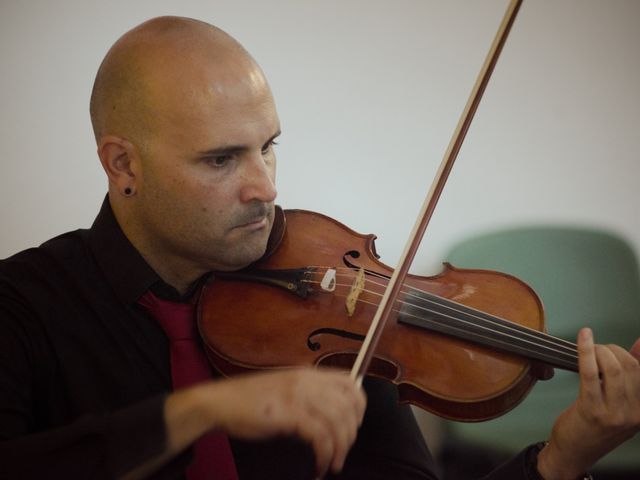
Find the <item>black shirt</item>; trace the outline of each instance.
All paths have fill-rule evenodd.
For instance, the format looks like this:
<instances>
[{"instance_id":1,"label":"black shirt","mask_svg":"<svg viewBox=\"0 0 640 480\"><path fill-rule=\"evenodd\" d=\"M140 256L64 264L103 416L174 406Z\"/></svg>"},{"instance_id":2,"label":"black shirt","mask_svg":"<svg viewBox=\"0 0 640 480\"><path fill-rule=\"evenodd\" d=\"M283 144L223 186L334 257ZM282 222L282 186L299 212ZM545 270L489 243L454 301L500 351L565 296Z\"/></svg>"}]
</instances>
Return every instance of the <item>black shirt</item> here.
<instances>
[{"instance_id":1,"label":"black shirt","mask_svg":"<svg viewBox=\"0 0 640 480\"><path fill-rule=\"evenodd\" d=\"M166 298L180 299L177 291L163 283L123 234L106 199L92 229L70 232L0 262L0 476L11 478L114 479L163 451L166 442L163 415L164 400L171 387L168 341L160 326L136 302L150 287ZM436 479L434 464L408 406L397 405L397 390L383 381L368 379L365 383L369 402L363 425L340 478ZM312 468L310 448L293 439L278 439L257 443L231 439L240 478L300 478ZM191 453L185 452L161 469L153 478L182 478ZM503 471L490 478L526 478L524 457L521 453Z\"/></svg>"}]
</instances>

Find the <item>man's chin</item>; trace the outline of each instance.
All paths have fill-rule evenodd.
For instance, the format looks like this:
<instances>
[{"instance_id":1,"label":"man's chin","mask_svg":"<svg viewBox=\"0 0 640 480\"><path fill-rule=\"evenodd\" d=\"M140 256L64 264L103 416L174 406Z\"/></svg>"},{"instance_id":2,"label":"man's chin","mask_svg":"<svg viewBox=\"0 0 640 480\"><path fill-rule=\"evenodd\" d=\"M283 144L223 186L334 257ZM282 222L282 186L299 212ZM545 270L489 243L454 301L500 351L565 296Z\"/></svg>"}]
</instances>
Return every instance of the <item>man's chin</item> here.
<instances>
[{"instance_id":1,"label":"man's chin","mask_svg":"<svg viewBox=\"0 0 640 480\"><path fill-rule=\"evenodd\" d=\"M234 271L243 269L256 262L262 258L266 252L267 242L267 238L265 240L251 248L244 249L231 254L216 268L213 270L224 271Z\"/></svg>"}]
</instances>

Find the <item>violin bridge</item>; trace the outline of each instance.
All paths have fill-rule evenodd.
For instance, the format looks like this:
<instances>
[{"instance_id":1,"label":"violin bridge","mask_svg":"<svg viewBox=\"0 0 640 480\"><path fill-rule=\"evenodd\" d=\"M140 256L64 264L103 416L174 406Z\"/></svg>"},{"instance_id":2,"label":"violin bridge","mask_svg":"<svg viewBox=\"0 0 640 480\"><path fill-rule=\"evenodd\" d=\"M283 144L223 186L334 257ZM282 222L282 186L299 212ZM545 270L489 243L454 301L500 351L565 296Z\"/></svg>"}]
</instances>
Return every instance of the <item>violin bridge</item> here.
<instances>
[{"instance_id":1,"label":"violin bridge","mask_svg":"<svg viewBox=\"0 0 640 480\"><path fill-rule=\"evenodd\" d=\"M365 270L361 267L358 271L352 285L349 293L346 298L345 304L348 316L350 317L354 314L357 302L360 295L364 288L365 282Z\"/></svg>"}]
</instances>

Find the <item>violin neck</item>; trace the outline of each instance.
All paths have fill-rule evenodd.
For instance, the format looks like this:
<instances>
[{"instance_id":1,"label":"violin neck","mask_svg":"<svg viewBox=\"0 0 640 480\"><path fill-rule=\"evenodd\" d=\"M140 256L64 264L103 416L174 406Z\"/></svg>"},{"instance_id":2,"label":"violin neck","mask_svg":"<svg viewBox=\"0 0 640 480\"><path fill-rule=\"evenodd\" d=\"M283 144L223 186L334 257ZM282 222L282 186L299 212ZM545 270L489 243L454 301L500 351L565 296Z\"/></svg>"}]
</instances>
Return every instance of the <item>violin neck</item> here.
<instances>
[{"instance_id":1,"label":"violin neck","mask_svg":"<svg viewBox=\"0 0 640 480\"><path fill-rule=\"evenodd\" d=\"M426 292L421 292L409 302L404 302L399 314L398 322L420 328L426 329L516 355L557 368L578 372L578 358L576 345L563 339L526 327Z\"/></svg>"}]
</instances>

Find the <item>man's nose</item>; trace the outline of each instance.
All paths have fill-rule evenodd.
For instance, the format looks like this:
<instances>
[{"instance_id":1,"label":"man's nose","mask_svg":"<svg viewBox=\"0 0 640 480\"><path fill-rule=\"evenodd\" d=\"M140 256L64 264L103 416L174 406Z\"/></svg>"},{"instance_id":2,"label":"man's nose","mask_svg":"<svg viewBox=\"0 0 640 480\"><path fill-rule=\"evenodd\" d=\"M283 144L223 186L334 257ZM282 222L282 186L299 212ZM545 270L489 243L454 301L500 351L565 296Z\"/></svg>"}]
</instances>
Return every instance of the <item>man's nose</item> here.
<instances>
[{"instance_id":1,"label":"man's nose","mask_svg":"<svg viewBox=\"0 0 640 480\"><path fill-rule=\"evenodd\" d=\"M241 191L241 202L248 202L256 200L265 203L269 203L274 201L277 195L277 191L275 185L275 157L270 163L266 162L262 155L259 154L251 156L247 163L247 168L244 173L243 184Z\"/></svg>"}]
</instances>

